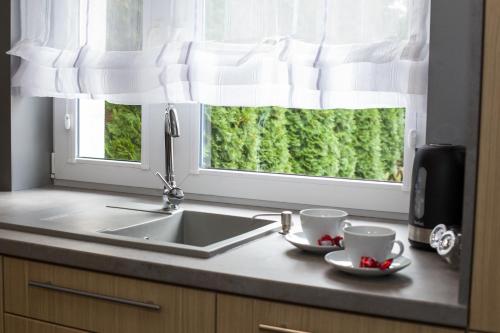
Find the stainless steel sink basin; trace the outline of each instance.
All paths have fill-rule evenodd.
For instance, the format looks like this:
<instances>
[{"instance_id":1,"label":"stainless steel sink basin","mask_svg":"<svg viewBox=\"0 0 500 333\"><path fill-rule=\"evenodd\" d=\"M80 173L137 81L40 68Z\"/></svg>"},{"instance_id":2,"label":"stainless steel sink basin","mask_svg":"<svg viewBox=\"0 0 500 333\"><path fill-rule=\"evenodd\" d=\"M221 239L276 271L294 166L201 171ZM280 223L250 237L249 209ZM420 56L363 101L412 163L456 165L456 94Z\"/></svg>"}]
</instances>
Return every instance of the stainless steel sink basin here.
<instances>
[{"instance_id":1,"label":"stainless steel sink basin","mask_svg":"<svg viewBox=\"0 0 500 333\"><path fill-rule=\"evenodd\" d=\"M163 252L199 257L209 257L255 239L263 236L279 229L280 224L272 220L258 219L185 210L175 212L171 215L142 223L116 229L110 229L98 231L105 237L120 245Z\"/></svg>"}]
</instances>

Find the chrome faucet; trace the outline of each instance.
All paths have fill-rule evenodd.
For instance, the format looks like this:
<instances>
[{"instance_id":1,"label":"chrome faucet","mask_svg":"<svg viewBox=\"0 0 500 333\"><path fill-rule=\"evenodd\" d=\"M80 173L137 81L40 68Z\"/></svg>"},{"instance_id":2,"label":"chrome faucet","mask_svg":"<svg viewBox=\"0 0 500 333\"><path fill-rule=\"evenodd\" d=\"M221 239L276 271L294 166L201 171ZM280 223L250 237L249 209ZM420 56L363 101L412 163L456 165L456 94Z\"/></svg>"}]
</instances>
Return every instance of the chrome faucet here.
<instances>
[{"instance_id":1,"label":"chrome faucet","mask_svg":"<svg viewBox=\"0 0 500 333\"><path fill-rule=\"evenodd\" d=\"M174 171L173 138L180 137L180 132L177 112L173 105L169 104L165 112L165 129L164 133L165 145L165 161L166 169L165 178L160 172L156 172L156 175L160 178L164 185L163 196L163 210L170 211L178 209L180 204L184 198L184 194L181 188L176 186Z\"/></svg>"}]
</instances>

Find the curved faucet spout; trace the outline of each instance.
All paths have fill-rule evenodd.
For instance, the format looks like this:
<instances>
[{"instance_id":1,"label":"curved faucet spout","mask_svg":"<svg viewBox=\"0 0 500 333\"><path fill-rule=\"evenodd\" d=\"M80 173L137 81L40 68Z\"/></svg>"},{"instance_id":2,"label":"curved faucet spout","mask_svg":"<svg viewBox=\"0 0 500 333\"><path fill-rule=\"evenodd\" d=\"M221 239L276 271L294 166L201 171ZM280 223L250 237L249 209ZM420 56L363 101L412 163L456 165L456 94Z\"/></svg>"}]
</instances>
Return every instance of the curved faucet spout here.
<instances>
[{"instance_id":1,"label":"curved faucet spout","mask_svg":"<svg viewBox=\"0 0 500 333\"><path fill-rule=\"evenodd\" d=\"M184 198L184 194L181 188L176 186L174 172L174 153L173 138L180 137L180 130L177 112L173 105L169 104L165 112L165 127L164 131L165 149L165 177L163 177L161 173L157 172L155 173L161 180L165 186L163 196L163 208L166 210L175 210Z\"/></svg>"},{"instance_id":2,"label":"curved faucet spout","mask_svg":"<svg viewBox=\"0 0 500 333\"><path fill-rule=\"evenodd\" d=\"M165 134L170 136L173 137L180 137L180 130L177 112L173 105L169 104L165 112Z\"/></svg>"}]
</instances>

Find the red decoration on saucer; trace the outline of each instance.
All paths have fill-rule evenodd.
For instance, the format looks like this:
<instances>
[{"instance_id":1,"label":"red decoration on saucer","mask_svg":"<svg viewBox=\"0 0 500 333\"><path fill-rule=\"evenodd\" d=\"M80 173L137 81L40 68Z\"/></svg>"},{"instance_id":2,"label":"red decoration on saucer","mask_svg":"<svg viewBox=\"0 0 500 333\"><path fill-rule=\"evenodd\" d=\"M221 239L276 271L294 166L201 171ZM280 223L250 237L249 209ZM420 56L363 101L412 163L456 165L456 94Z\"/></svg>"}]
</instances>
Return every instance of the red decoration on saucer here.
<instances>
[{"instance_id":1,"label":"red decoration on saucer","mask_svg":"<svg viewBox=\"0 0 500 333\"><path fill-rule=\"evenodd\" d=\"M381 270L385 270L389 268L393 262L393 259L388 259L382 262L377 262L374 258L370 257L361 257L360 264L359 266L362 268L378 268Z\"/></svg>"},{"instance_id":2,"label":"red decoration on saucer","mask_svg":"<svg viewBox=\"0 0 500 333\"><path fill-rule=\"evenodd\" d=\"M342 238L344 237L340 236L333 237L329 235L324 235L317 241L319 246L334 246L341 247L341 246L340 242L344 239Z\"/></svg>"}]
</instances>

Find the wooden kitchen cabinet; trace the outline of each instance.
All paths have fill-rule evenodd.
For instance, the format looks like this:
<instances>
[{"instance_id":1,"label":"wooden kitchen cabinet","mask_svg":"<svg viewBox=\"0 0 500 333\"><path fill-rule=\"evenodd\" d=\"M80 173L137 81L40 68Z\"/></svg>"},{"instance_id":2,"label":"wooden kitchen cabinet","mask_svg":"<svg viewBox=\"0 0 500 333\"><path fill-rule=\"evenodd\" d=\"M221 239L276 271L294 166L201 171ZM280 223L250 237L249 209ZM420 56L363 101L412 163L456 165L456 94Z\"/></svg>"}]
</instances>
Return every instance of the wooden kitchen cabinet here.
<instances>
[{"instance_id":1,"label":"wooden kitchen cabinet","mask_svg":"<svg viewBox=\"0 0 500 333\"><path fill-rule=\"evenodd\" d=\"M470 329L483 332L500 333L500 265L500 261L498 256L500 240L500 138L500 96L499 92L500 80L500 20L500 2L496 0L485 0L485 18L483 64L482 99L479 157L476 206L475 233L471 298L470 309Z\"/></svg>"},{"instance_id":2,"label":"wooden kitchen cabinet","mask_svg":"<svg viewBox=\"0 0 500 333\"><path fill-rule=\"evenodd\" d=\"M4 333L3 314L3 302L4 304L3 297L3 258L4 257L0 256L0 333Z\"/></svg>"},{"instance_id":3,"label":"wooden kitchen cabinet","mask_svg":"<svg viewBox=\"0 0 500 333\"><path fill-rule=\"evenodd\" d=\"M56 325L35 320L16 316L7 314L5 314L5 332L8 333L90 333L83 331L79 330Z\"/></svg>"},{"instance_id":4,"label":"wooden kitchen cabinet","mask_svg":"<svg viewBox=\"0 0 500 333\"><path fill-rule=\"evenodd\" d=\"M393 320L377 318L334 311L317 309L308 307L265 301L249 298L219 294L217 302L217 333L326 333L386 333L390 332L405 333L463 333L464 331L427 325L410 323Z\"/></svg>"},{"instance_id":5,"label":"wooden kitchen cabinet","mask_svg":"<svg viewBox=\"0 0 500 333\"><path fill-rule=\"evenodd\" d=\"M121 333L173 332L178 333L215 333L215 311L216 297L214 293L99 273L7 257L4 260L4 298L5 312L21 316L92 332Z\"/></svg>"}]
</instances>

